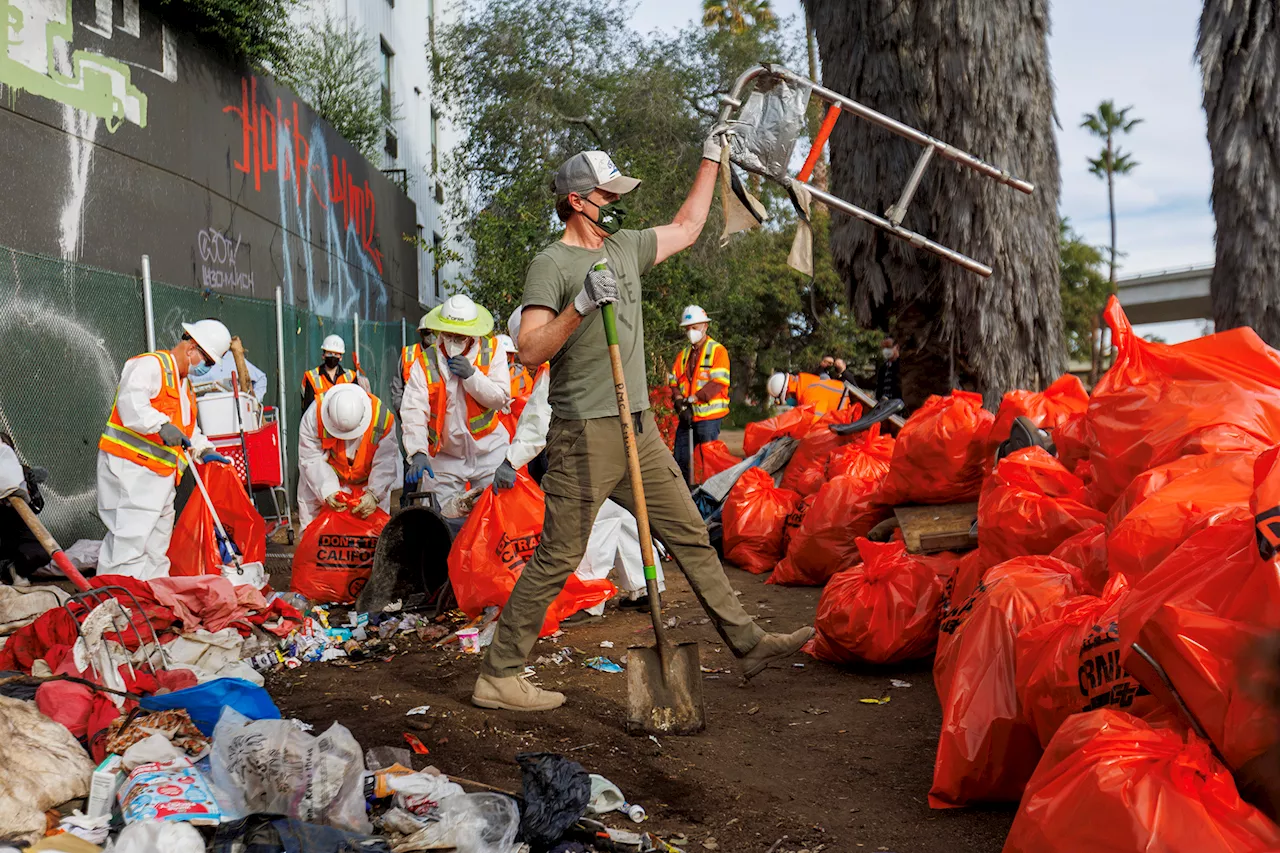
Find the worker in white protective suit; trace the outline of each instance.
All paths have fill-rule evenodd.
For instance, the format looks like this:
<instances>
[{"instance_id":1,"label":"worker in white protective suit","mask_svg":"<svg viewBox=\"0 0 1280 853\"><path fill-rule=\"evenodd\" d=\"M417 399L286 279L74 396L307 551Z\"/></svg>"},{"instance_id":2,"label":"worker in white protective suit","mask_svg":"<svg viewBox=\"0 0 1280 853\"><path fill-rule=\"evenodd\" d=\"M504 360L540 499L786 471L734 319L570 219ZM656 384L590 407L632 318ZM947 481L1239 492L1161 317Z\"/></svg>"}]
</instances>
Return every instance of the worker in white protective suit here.
<instances>
[{"instance_id":1,"label":"worker in white protective suit","mask_svg":"<svg viewBox=\"0 0 1280 853\"><path fill-rule=\"evenodd\" d=\"M621 606L646 606L648 602L636 520L631 513L611 500L605 500L595 518L585 554L575 573L584 580L602 579L611 576L620 593ZM532 461L545 448L552 412L548 397L549 381L547 366L542 364L535 372L532 392L519 417L506 457L495 473L493 483L495 490L501 491L515 486L518 469ZM510 338L518 342L521 309L517 308L507 322ZM657 565L659 590L665 589L662 567ZM595 615L603 613L604 603L586 611ZM662 551L655 540L655 554Z\"/></svg>"},{"instance_id":2,"label":"worker in white protective suit","mask_svg":"<svg viewBox=\"0 0 1280 853\"><path fill-rule=\"evenodd\" d=\"M174 500L178 481L190 457L200 461L231 461L217 453L197 425L196 399L188 377L194 366L216 364L228 351L231 336L226 326L213 318L182 325L182 339L172 350L146 353L130 359L123 368L113 408L100 439L97 466L97 510L107 530L99 553L98 574L121 574L145 580L168 576L170 563L167 552L175 520Z\"/></svg>"},{"instance_id":3,"label":"worker in white protective suit","mask_svg":"<svg viewBox=\"0 0 1280 853\"><path fill-rule=\"evenodd\" d=\"M298 504L300 525L304 530L326 505L339 512L348 508L342 495L363 488L359 503L350 510L356 517L366 518L379 508L389 512L391 492L402 479L402 471L393 412L376 397L354 383L335 386L319 394L303 416L299 428L299 471Z\"/></svg>"},{"instance_id":4,"label":"worker in white protective suit","mask_svg":"<svg viewBox=\"0 0 1280 853\"><path fill-rule=\"evenodd\" d=\"M409 370L400 411L408 469L406 482L434 495L441 505L472 488L488 486L498 466L505 458L511 436L500 415L511 400L507 353L492 335L494 323L490 312L464 295L454 295L424 317L419 328L436 333L435 342L419 349Z\"/></svg>"}]
</instances>

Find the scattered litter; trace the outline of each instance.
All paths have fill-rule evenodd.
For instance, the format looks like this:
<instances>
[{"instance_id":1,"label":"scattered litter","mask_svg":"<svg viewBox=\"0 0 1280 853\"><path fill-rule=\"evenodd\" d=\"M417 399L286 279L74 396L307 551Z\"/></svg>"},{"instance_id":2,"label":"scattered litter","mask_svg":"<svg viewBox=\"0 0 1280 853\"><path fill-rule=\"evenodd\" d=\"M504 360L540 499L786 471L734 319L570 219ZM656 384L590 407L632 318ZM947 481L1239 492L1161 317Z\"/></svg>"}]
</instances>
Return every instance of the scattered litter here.
<instances>
[{"instance_id":1,"label":"scattered litter","mask_svg":"<svg viewBox=\"0 0 1280 853\"><path fill-rule=\"evenodd\" d=\"M609 673L620 673L624 671L622 667L605 657L596 656L588 659L583 663L589 667L596 670Z\"/></svg>"},{"instance_id":2,"label":"scattered litter","mask_svg":"<svg viewBox=\"0 0 1280 853\"><path fill-rule=\"evenodd\" d=\"M669 629L675 629L680 623L680 617L676 616L672 616L664 620L665 627Z\"/></svg>"},{"instance_id":3,"label":"scattered litter","mask_svg":"<svg viewBox=\"0 0 1280 853\"><path fill-rule=\"evenodd\" d=\"M805 713L810 714L816 716L824 715L829 713L829 711L812 706L807 709ZM887 696L885 700L887 702Z\"/></svg>"},{"instance_id":4,"label":"scattered litter","mask_svg":"<svg viewBox=\"0 0 1280 853\"><path fill-rule=\"evenodd\" d=\"M118 796L124 821L130 823L161 820L170 821L185 821L201 825L218 825L223 817L210 785L187 757L181 756L168 761L138 765L127 777Z\"/></svg>"},{"instance_id":5,"label":"scattered litter","mask_svg":"<svg viewBox=\"0 0 1280 853\"><path fill-rule=\"evenodd\" d=\"M614 648L614 644L612 641L606 640L600 643L600 648L606 648L610 649Z\"/></svg>"},{"instance_id":6,"label":"scattered litter","mask_svg":"<svg viewBox=\"0 0 1280 853\"><path fill-rule=\"evenodd\" d=\"M862 698L858 701L863 704L882 705L890 703L891 698L887 693L885 695L879 698Z\"/></svg>"},{"instance_id":7,"label":"scattered litter","mask_svg":"<svg viewBox=\"0 0 1280 853\"><path fill-rule=\"evenodd\" d=\"M425 715L429 710L431 706L425 705L418 706L411 709L406 712L405 716L410 716Z\"/></svg>"},{"instance_id":8,"label":"scattered litter","mask_svg":"<svg viewBox=\"0 0 1280 853\"><path fill-rule=\"evenodd\" d=\"M753 715L757 714L760 710L760 706L754 706L747 711L747 715Z\"/></svg>"},{"instance_id":9,"label":"scattered litter","mask_svg":"<svg viewBox=\"0 0 1280 853\"><path fill-rule=\"evenodd\" d=\"M793 667L798 669L805 668L805 664L803 663L793 663L792 665Z\"/></svg>"},{"instance_id":10,"label":"scattered litter","mask_svg":"<svg viewBox=\"0 0 1280 853\"><path fill-rule=\"evenodd\" d=\"M912 687L912 683L910 682L894 678L890 680L892 688L908 688Z\"/></svg>"},{"instance_id":11,"label":"scattered litter","mask_svg":"<svg viewBox=\"0 0 1280 853\"><path fill-rule=\"evenodd\" d=\"M457 633L458 641L461 649L464 653L471 654L478 654L481 650L479 638L480 631L476 627L460 629Z\"/></svg>"},{"instance_id":12,"label":"scattered litter","mask_svg":"<svg viewBox=\"0 0 1280 853\"><path fill-rule=\"evenodd\" d=\"M382 608L382 612L387 613L397 613L401 611L403 607L403 600L397 600L386 605Z\"/></svg>"},{"instance_id":13,"label":"scattered litter","mask_svg":"<svg viewBox=\"0 0 1280 853\"><path fill-rule=\"evenodd\" d=\"M598 774L590 774L591 791L587 809L588 814L602 814L614 811L624 807L625 799L621 791L613 782Z\"/></svg>"},{"instance_id":14,"label":"scattered litter","mask_svg":"<svg viewBox=\"0 0 1280 853\"><path fill-rule=\"evenodd\" d=\"M407 732L403 734L404 739L415 753L422 755L429 755L429 750L417 736Z\"/></svg>"},{"instance_id":15,"label":"scattered litter","mask_svg":"<svg viewBox=\"0 0 1280 853\"><path fill-rule=\"evenodd\" d=\"M731 672L726 668L710 668L705 666L701 666L700 669L702 673L717 673L722 674Z\"/></svg>"},{"instance_id":16,"label":"scattered litter","mask_svg":"<svg viewBox=\"0 0 1280 853\"><path fill-rule=\"evenodd\" d=\"M63 817L58 825L60 829L76 837L94 844L101 845L107 841L111 817L109 813L96 816L90 816L82 813L77 809L70 815Z\"/></svg>"},{"instance_id":17,"label":"scattered litter","mask_svg":"<svg viewBox=\"0 0 1280 853\"><path fill-rule=\"evenodd\" d=\"M661 750L661 745L657 738L653 735L649 735L648 738Z\"/></svg>"},{"instance_id":18,"label":"scattered litter","mask_svg":"<svg viewBox=\"0 0 1280 853\"><path fill-rule=\"evenodd\" d=\"M702 842L702 847L708 850L714 851L719 849L719 845L714 836L710 836Z\"/></svg>"}]
</instances>

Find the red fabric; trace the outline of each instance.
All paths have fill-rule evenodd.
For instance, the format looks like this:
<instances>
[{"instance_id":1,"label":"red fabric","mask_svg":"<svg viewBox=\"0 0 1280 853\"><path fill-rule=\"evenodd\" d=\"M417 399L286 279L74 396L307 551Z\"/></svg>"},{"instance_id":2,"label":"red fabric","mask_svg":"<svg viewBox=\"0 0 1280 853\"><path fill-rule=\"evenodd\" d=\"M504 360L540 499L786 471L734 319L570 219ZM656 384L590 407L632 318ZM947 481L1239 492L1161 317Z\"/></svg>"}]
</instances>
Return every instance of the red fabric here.
<instances>
[{"instance_id":1,"label":"red fabric","mask_svg":"<svg viewBox=\"0 0 1280 853\"><path fill-rule=\"evenodd\" d=\"M1079 568L1083 579L1082 589L1092 594L1100 594L1109 577L1107 565L1106 528L1104 524L1100 523L1081 531L1065 541L1054 550L1051 555Z\"/></svg>"},{"instance_id":2,"label":"red fabric","mask_svg":"<svg viewBox=\"0 0 1280 853\"><path fill-rule=\"evenodd\" d=\"M859 538L856 544L863 562L835 575L826 586L819 603L815 621L815 635L804 650L817 659L837 663L889 664L926 656L933 652L938 633L938 610L943 582L940 576L953 568L957 559L953 555L930 557L909 555L901 542L878 543Z\"/></svg>"},{"instance_id":3,"label":"red fabric","mask_svg":"<svg viewBox=\"0 0 1280 853\"><path fill-rule=\"evenodd\" d=\"M471 618L479 617L486 606L505 606L517 579L539 543L543 527L545 500L543 493L527 474L520 474L513 488L497 493L491 486L480 497L450 549L448 563L450 582L460 608ZM579 611L596 605L613 596L617 589L606 579L586 581L571 573L565 585L547 611L541 630L541 637L554 633L562 620Z\"/></svg>"},{"instance_id":4,"label":"red fabric","mask_svg":"<svg viewBox=\"0 0 1280 853\"><path fill-rule=\"evenodd\" d=\"M1261 450L1280 441L1280 354L1268 347L1251 328L1243 327L1173 345L1146 342L1135 333L1113 295L1105 311L1117 351L1117 361L1095 386L1087 419L1094 439L1091 450L1096 490L1095 505L1106 510L1136 476L1146 470L1184 455L1217 450Z\"/></svg>"},{"instance_id":5,"label":"red fabric","mask_svg":"<svg viewBox=\"0 0 1280 853\"><path fill-rule=\"evenodd\" d=\"M732 488L725 502L722 516L724 536L724 554L726 561L748 571L758 574L772 570L782 556L784 528L788 515L795 510L799 496L792 491L775 487L772 477L759 468L749 468Z\"/></svg>"},{"instance_id":6,"label":"red fabric","mask_svg":"<svg viewBox=\"0 0 1280 853\"><path fill-rule=\"evenodd\" d=\"M238 547L245 562L264 562L266 553L265 522L249 498L234 468L224 463L210 463L201 466L200 474L227 535ZM205 502L197 492L192 494L174 528L167 554L171 562L170 576L218 575L223 561L220 556L212 517Z\"/></svg>"},{"instance_id":7,"label":"red fabric","mask_svg":"<svg viewBox=\"0 0 1280 853\"><path fill-rule=\"evenodd\" d=\"M981 394L954 390L948 397L931 396L908 420L897 436L890 470L885 480L883 501L890 506L913 503L924 504L941 504L976 500L990 465L990 434L995 416L982 408Z\"/></svg>"},{"instance_id":8,"label":"red fabric","mask_svg":"<svg viewBox=\"0 0 1280 853\"><path fill-rule=\"evenodd\" d=\"M149 583L157 602L172 610L186 633L202 628L215 633L227 627L234 627L247 637L250 632L249 612L266 609L266 601L257 590L247 585L236 586L230 581L220 576L201 576L197 577L159 578Z\"/></svg>"},{"instance_id":9,"label":"red fabric","mask_svg":"<svg viewBox=\"0 0 1280 853\"><path fill-rule=\"evenodd\" d=\"M1118 615L1129 588L1124 575L1114 575L1100 597L1089 595L1068 599L1048 609L1016 637L1018 695L1024 715L1035 728L1040 744L1045 747L1068 716L1105 707L1141 716L1160 707L1160 702L1121 666Z\"/></svg>"},{"instance_id":10,"label":"red fabric","mask_svg":"<svg viewBox=\"0 0 1280 853\"><path fill-rule=\"evenodd\" d=\"M772 584L822 586L834 574L860 561L856 540L889 515L891 510L877 503L879 483L844 474L831 480L823 486L791 537L785 557L766 582Z\"/></svg>"},{"instance_id":11,"label":"red fabric","mask_svg":"<svg viewBox=\"0 0 1280 853\"><path fill-rule=\"evenodd\" d=\"M991 433L991 441L994 446L1009 438L1013 422L1019 417L1027 417L1038 427L1052 431L1074 415L1083 415L1088 407L1089 397L1081 381L1073 374L1065 374L1041 392L1014 390L1006 393L996 414Z\"/></svg>"},{"instance_id":12,"label":"red fabric","mask_svg":"<svg viewBox=\"0 0 1280 853\"><path fill-rule=\"evenodd\" d=\"M760 421L747 424L744 431L743 449L746 456L753 456L767 443L777 437L784 436L798 438L803 437L819 419L812 406L798 406L780 414Z\"/></svg>"},{"instance_id":13,"label":"red fabric","mask_svg":"<svg viewBox=\"0 0 1280 853\"><path fill-rule=\"evenodd\" d=\"M1104 515L1084 502L1084 484L1042 448L1031 447L1017 451L1001 460L983 486L978 509L979 550L986 565L994 565L1017 556L1049 553L1073 535L1103 521Z\"/></svg>"},{"instance_id":14,"label":"red fabric","mask_svg":"<svg viewBox=\"0 0 1280 853\"><path fill-rule=\"evenodd\" d=\"M1041 753L1036 733L1019 710L1015 677L1015 638L1024 627L1051 606L1076 594L1077 588L1067 565L1048 556L1019 557L990 569L961 611L945 617L939 631L953 637L940 645L934 664L934 677L942 707L942 723L929 802L932 808L951 808L979 801L1018 801Z\"/></svg>"},{"instance_id":15,"label":"red fabric","mask_svg":"<svg viewBox=\"0 0 1280 853\"><path fill-rule=\"evenodd\" d=\"M825 481L828 461L835 451L858 440L859 436L840 436L830 431L830 426L850 423L861 415L861 406L856 404L844 409L827 412L816 422L804 436L786 466L780 485L797 492L803 496L814 494L820 489Z\"/></svg>"},{"instance_id":16,"label":"red fabric","mask_svg":"<svg viewBox=\"0 0 1280 853\"><path fill-rule=\"evenodd\" d=\"M353 603L371 575L377 539L390 516L378 508L366 519L357 518L350 510L359 500L362 490L358 489L351 493L343 493L348 509L337 511L326 505L303 532L293 556L290 589L317 603Z\"/></svg>"},{"instance_id":17,"label":"red fabric","mask_svg":"<svg viewBox=\"0 0 1280 853\"><path fill-rule=\"evenodd\" d=\"M1213 756L1207 745L1193 735L1151 726L1132 715L1106 709L1073 717L1059 729L1029 783L1003 849L1004 853L1132 853L1266 853L1280 849L1280 828L1241 798L1231 775Z\"/></svg>"},{"instance_id":18,"label":"red fabric","mask_svg":"<svg viewBox=\"0 0 1280 853\"><path fill-rule=\"evenodd\" d=\"M1137 504L1117 523L1111 526L1107 541L1108 564L1110 573L1122 572L1135 582L1152 570L1194 532L1227 520L1250 517L1249 503L1253 490L1253 472L1256 453L1215 454L1221 463L1178 477Z\"/></svg>"},{"instance_id":19,"label":"red fabric","mask_svg":"<svg viewBox=\"0 0 1280 853\"><path fill-rule=\"evenodd\" d=\"M694 459L694 475L696 483L702 483L713 476L740 463L742 459L732 454L724 442L719 439L701 444L695 444L693 453Z\"/></svg>"}]
</instances>

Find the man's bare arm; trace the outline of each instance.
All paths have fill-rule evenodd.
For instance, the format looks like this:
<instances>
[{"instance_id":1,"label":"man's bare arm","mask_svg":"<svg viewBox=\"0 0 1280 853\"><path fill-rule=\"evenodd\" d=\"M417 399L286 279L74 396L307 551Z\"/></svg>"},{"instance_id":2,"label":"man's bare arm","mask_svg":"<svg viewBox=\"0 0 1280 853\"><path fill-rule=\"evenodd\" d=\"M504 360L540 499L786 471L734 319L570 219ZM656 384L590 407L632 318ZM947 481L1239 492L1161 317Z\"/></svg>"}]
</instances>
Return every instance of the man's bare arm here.
<instances>
[{"instance_id":1,"label":"man's bare arm","mask_svg":"<svg viewBox=\"0 0 1280 853\"><path fill-rule=\"evenodd\" d=\"M538 306L526 306L521 315L521 328L517 343L522 363L529 365L538 365L550 359L564 344L584 319L571 304L557 315L552 309Z\"/></svg>"},{"instance_id":2,"label":"man's bare arm","mask_svg":"<svg viewBox=\"0 0 1280 853\"><path fill-rule=\"evenodd\" d=\"M697 240L706 222L712 201L719 165L711 160L702 159L692 189L671 223L654 229L657 237L656 264L693 245Z\"/></svg>"}]
</instances>

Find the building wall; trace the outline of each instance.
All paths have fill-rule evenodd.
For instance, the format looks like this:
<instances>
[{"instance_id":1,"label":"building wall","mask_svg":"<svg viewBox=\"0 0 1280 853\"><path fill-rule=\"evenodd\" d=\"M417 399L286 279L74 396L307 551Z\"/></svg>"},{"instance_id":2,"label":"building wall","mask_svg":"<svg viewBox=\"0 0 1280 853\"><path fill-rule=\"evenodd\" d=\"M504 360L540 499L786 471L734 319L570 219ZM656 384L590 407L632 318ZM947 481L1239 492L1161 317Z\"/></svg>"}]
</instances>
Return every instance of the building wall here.
<instances>
[{"instance_id":1,"label":"building wall","mask_svg":"<svg viewBox=\"0 0 1280 853\"><path fill-rule=\"evenodd\" d=\"M417 232L414 202L281 84L230 65L133 0L0 0L0 133L5 191L0 211L0 244L128 274L138 274L142 254L150 255L153 278L206 291L270 298L281 284L290 303L322 316L387 320L418 316L419 253L403 236Z\"/></svg>"}]
</instances>

